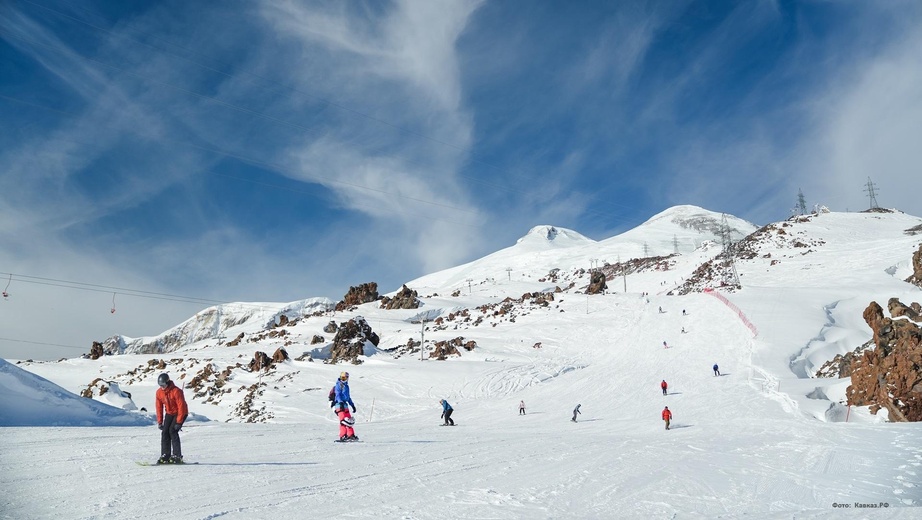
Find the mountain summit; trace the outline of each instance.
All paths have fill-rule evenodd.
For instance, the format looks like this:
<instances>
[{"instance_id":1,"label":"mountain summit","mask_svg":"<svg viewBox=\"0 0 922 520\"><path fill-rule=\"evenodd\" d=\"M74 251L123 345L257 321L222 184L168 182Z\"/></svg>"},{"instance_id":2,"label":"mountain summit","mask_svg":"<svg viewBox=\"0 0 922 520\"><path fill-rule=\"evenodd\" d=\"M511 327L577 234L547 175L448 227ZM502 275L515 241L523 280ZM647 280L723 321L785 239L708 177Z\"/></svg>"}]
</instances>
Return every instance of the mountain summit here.
<instances>
[{"instance_id":1,"label":"mountain summit","mask_svg":"<svg viewBox=\"0 0 922 520\"><path fill-rule=\"evenodd\" d=\"M526 235L517 240L516 244L540 244L549 245L555 247L569 247L585 245L595 243L595 241L586 237L575 231L569 229L547 225L542 225L531 228Z\"/></svg>"}]
</instances>

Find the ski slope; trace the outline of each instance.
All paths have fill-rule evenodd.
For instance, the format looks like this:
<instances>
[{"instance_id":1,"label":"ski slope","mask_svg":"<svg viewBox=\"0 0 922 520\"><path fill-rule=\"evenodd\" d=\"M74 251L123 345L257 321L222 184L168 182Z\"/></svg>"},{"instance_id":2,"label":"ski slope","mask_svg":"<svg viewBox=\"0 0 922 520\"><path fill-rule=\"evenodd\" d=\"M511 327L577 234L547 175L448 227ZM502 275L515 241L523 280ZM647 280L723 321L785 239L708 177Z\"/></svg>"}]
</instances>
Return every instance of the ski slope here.
<instances>
[{"instance_id":1,"label":"ski slope","mask_svg":"<svg viewBox=\"0 0 922 520\"><path fill-rule=\"evenodd\" d=\"M547 306L521 304L513 317L486 313L478 326L454 320L441 329L429 324L426 342L459 337L477 340L477 349L442 362L378 352L356 365L289 360L268 373L234 372L231 388L265 384L254 405L274 414L266 423L241 423L232 413L238 389L217 405L187 398L194 416L182 430L184 456L198 465L142 468L134 462L156 460L160 434L155 425L114 427L116 420L96 419L87 427L5 427L0 452L0 518L390 518L413 519L442 518L918 518L922 499L922 432L918 423L887 423L885 415L841 404L848 381L809 378L816 365L867 340L871 334L860 315L871 299L919 301L920 290L901 282L916 239L901 233L916 217L831 214L797 225L790 233L806 233L817 245L810 254L781 248L738 265L744 289L723 296L752 323L758 334L729 305L709 293L669 296L663 282L678 283L706 253L690 252L668 273L640 273L626 281L633 291L591 295L563 291ZM290 328L288 351L296 357L331 318L339 322L361 314L382 336L381 349L419 338L421 325L406 320L424 310L443 314L467 308L477 317L480 306L555 286L539 279L549 266L532 276L483 278L458 285L471 272L501 272L509 256L468 266L469 271L427 275L422 309L387 311L369 303L349 312L305 318ZM77 393L97 376L116 380L138 406L152 407L157 371L130 377L124 375L153 359L177 359L168 372L190 376L207 362L221 367L249 361L255 349L271 353L282 338L228 347L206 340L164 355L128 355L15 365ZM338 427L326 394L341 370L348 370L361 443L336 444ZM7 404L43 392L39 383L6 389L1 382L0 418L14 413ZM456 427L439 427L442 397L453 405ZM673 428L667 432L659 415L666 404L673 412ZM569 421L575 405L582 404L578 423ZM526 401L527 415L518 415L518 401ZM667 380L670 394L663 396L658 383ZM256 333L255 322L240 329Z\"/></svg>"}]
</instances>

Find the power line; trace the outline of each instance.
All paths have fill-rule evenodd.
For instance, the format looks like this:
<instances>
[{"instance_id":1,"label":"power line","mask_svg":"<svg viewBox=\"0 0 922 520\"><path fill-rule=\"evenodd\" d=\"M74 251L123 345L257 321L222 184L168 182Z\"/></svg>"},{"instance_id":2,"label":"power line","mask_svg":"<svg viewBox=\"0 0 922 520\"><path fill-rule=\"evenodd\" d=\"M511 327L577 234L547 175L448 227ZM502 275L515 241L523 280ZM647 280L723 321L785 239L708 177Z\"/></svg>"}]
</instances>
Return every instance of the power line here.
<instances>
[{"instance_id":1,"label":"power line","mask_svg":"<svg viewBox=\"0 0 922 520\"><path fill-rule=\"evenodd\" d=\"M0 337L0 341L5 341L17 343L33 344L35 345L52 346L65 348L78 349L86 351L88 349L85 347L80 347L72 345L68 345L53 343L39 342L27 340L17 339L12 338Z\"/></svg>"},{"instance_id":2,"label":"power line","mask_svg":"<svg viewBox=\"0 0 922 520\"><path fill-rule=\"evenodd\" d=\"M75 281L55 279L14 273L0 272L0 276L11 277L13 282L17 282L59 287L106 293L113 292L123 295L154 299L174 301L185 303L218 305L230 302L178 295L167 294L141 290Z\"/></svg>"}]
</instances>

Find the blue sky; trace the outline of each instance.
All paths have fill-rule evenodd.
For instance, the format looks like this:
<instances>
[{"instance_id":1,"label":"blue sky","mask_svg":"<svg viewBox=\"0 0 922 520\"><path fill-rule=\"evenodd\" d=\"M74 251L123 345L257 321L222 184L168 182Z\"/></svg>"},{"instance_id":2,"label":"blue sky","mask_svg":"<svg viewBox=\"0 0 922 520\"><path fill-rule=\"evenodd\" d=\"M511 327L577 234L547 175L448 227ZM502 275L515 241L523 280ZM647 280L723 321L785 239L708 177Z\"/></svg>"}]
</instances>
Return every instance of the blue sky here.
<instances>
[{"instance_id":1,"label":"blue sky","mask_svg":"<svg viewBox=\"0 0 922 520\"><path fill-rule=\"evenodd\" d=\"M319 295L339 300L350 286L374 280L387 293L413 278L483 256L512 244L533 226L552 223L600 240L624 232L671 205L693 204L763 224L789 217L801 188L809 207L819 203L840 211L868 208L864 185L871 176L879 204L922 216L917 185L922 154L922 4L916 1L576 2L531 1L243 2L13 0L0 4L0 165L0 273L14 273L0 319L0 356L39 357L50 351L77 354L45 343L81 347L114 334L154 335L190 316L210 301L290 301ZM68 314L56 327L47 327L47 311Z\"/></svg>"}]
</instances>

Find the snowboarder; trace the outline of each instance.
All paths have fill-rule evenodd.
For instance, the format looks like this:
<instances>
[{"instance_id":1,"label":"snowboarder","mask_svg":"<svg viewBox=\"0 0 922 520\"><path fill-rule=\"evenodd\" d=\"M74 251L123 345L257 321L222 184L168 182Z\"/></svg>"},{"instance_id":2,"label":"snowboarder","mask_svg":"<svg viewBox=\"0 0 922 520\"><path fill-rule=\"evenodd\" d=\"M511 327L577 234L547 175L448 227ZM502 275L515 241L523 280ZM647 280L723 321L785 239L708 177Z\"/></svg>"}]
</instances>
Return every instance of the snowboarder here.
<instances>
[{"instance_id":1,"label":"snowboarder","mask_svg":"<svg viewBox=\"0 0 922 520\"><path fill-rule=\"evenodd\" d=\"M683 316L687 315L686 311L684 308L682 311Z\"/></svg>"},{"instance_id":2,"label":"snowboarder","mask_svg":"<svg viewBox=\"0 0 922 520\"><path fill-rule=\"evenodd\" d=\"M161 435L161 457L157 460L158 465L171 463L176 464L182 463L183 459L179 434L183 424L188 415L188 409L182 389L174 384L166 373L161 373L158 377L157 381L159 388L156 392L155 399L156 416Z\"/></svg>"},{"instance_id":3,"label":"snowboarder","mask_svg":"<svg viewBox=\"0 0 922 520\"><path fill-rule=\"evenodd\" d=\"M664 396L667 395L667 390L668 386L666 381L664 379L661 383L661 388Z\"/></svg>"},{"instance_id":4,"label":"snowboarder","mask_svg":"<svg viewBox=\"0 0 922 520\"><path fill-rule=\"evenodd\" d=\"M668 430L670 429L670 423L672 416L672 412L668 409L667 405L662 412L662 417L665 422L665 429Z\"/></svg>"},{"instance_id":5,"label":"snowboarder","mask_svg":"<svg viewBox=\"0 0 922 520\"><path fill-rule=\"evenodd\" d=\"M668 349L668 346L666 341L663 341L664 348L667 349Z\"/></svg>"},{"instance_id":6,"label":"snowboarder","mask_svg":"<svg viewBox=\"0 0 922 520\"><path fill-rule=\"evenodd\" d=\"M446 400L442 399L439 401L443 408L443 412L441 416L444 420L444 425L454 426L454 422L451 416L453 409L449 403Z\"/></svg>"},{"instance_id":7,"label":"snowboarder","mask_svg":"<svg viewBox=\"0 0 922 520\"><path fill-rule=\"evenodd\" d=\"M720 374L718 364L714 364L713 367L714 374L715 376L719 376Z\"/></svg>"},{"instance_id":8,"label":"snowboarder","mask_svg":"<svg viewBox=\"0 0 922 520\"><path fill-rule=\"evenodd\" d=\"M661 306L660 305L659 310L658 308L659 313L663 313L664 312Z\"/></svg>"},{"instance_id":9,"label":"snowboarder","mask_svg":"<svg viewBox=\"0 0 922 520\"><path fill-rule=\"evenodd\" d=\"M351 398L348 384L349 372L342 372L336 382L334 389L336 406L335 410L339 419L340 428L339 433L340 434L339 441L358 441L359 439L355 434L353 426L355 421L348 408L351 407L352 414L356 412L356 408Z\"/></svg>"},{"instance_id":10,"label":"snowboarder","mask_svg":"<svg viewBox=\"0 0 922 520\"><path fill-rule=\"evenodd\" d=\"M521 400L519 406L519 413L520 415L524 415L526 414L525 409L525 405L524 400Z\"/></svg>"},{"instance_id":11,"label":"snowboarder","mask_svg":"<svg viewBox=\"0 0 922 520\"><path fill-rule=\"evenodd\" d=\"M577 422L576 417L577 419L577 415L581 414L580 410L581 404L577 404L573 412L572 422Z\"/></svg>"}]
</instances>

